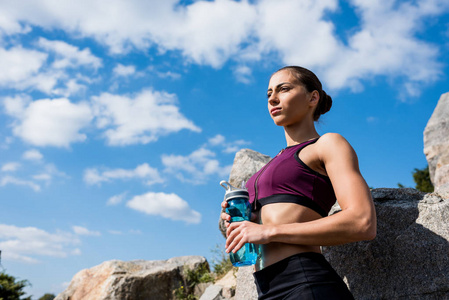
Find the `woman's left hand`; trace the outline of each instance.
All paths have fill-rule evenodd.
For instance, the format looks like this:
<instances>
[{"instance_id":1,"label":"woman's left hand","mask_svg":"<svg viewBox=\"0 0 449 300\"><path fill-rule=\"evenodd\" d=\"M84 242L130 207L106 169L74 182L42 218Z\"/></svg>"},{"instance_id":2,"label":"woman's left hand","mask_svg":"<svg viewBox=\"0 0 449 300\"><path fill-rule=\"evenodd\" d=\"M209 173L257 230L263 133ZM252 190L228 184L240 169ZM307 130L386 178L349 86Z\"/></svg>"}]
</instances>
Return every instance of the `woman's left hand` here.
<instances>
[{"instance_id":1,"label":"woman's left hand","mask_svg":"<svg viewBox=\"0 0 449 300\"><path fill-rule=\"evenodd\" d=\"M245 243L265 244L269 242L269 226L255 223L247 221L242 221L240 222L234 222L230 223L227 229L226 251L227 253L231 252L235 253L242 248Z\"/></svg>"}]
</instances>

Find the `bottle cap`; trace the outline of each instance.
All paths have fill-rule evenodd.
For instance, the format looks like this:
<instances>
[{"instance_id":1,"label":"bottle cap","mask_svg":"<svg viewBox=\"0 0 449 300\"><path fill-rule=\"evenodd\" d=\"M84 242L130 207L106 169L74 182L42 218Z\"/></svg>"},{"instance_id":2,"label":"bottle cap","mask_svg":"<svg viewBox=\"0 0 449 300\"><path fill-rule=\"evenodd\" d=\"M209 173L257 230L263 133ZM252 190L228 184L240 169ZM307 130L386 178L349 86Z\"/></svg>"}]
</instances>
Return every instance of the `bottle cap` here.
<instances>
[{"instance_id":1,"label":"bottle cap","mask_svg":"<svg viewBox=\"0 0 449 300\"><path fill-rule=\"evenodd\" d=\"M223 181L220 182L220 185L226 189L226 191L224 199L227 201L238 197L243 198L241 197L249 199L249 194L247 190L245 189L240 189L233 186L228 182L223 180Z\"/></svg>"}]
</instances>

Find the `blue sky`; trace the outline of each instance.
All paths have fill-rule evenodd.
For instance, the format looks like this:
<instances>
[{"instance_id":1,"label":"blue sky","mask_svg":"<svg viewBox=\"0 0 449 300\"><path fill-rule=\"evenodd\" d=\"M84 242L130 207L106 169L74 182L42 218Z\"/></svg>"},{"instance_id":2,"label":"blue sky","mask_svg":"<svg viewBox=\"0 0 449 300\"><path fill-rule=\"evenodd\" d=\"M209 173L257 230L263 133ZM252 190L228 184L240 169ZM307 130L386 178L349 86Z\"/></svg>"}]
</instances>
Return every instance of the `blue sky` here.
<instances>
[{"instance_id":1,"label":"blue sky","mask_svg":"<svg viewBox=\"0 0 449 300\"><path fill-rule=\"evenodd\" d=\"M258 1L155 1L81 1L0 1L0 220L0 247L3 267L11 274L32 284L27 290L36 299L47 292L60 293L76 272L112 259L128 260L139 259L156 260L185 255L202 255L212 260L215 246L224 242L217 226L223 191L218 182L227 179L236 151L245 147L272 156L285 146L283 130L272 123L267 111L265 94L270 73L285 65L294 64L310 68L321 78L324 88L334 99L333 109L316 124L320 133L337 132L346 137L358 153L361 171L370 187L397 187L397 182L413 187L412 170L427 166L423 150L423 131L441 94L448 92L449 4L444 0L390 1L335 1L262 0Z\"/></svg>"}]
</instances>

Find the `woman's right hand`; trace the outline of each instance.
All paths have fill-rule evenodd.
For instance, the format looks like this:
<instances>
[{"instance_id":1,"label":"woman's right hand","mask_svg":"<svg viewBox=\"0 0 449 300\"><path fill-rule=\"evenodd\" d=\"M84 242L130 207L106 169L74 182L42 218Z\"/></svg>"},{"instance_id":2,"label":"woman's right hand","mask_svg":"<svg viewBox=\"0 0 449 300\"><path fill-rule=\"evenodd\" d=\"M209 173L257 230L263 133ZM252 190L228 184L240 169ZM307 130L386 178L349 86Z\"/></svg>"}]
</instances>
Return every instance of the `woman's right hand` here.
<instances>
[{"instance_id":1,"label":"woman's right hand","mask_svg":"<svg viewBox=\"0 0 449 300\"><path fill-rule=\"evenodd\" d=\"M228 207L228 205L227 201L223 201L221 204L222 208L221 218L223 219L226 227L227 228L229 227L231 219L231 216L224 211L226 211L226 207Z\"/></svg>"},{"instance_id":2,"label":"woman's right hand","mask_svg":"<svg viewBox=\"0 0 449 300\"><path fill-rule=\"evenodd\" d=\"M224 221L226 228L228 228L230 224L231 218L231 216L230 215L226 213L226 209L228 206L228 202L224 200L221 204L222 210L221 217ZM255 212L251 213L251 218L249 219L253 222L258 223L258 216Z\"/></svg>"}]
</instances>

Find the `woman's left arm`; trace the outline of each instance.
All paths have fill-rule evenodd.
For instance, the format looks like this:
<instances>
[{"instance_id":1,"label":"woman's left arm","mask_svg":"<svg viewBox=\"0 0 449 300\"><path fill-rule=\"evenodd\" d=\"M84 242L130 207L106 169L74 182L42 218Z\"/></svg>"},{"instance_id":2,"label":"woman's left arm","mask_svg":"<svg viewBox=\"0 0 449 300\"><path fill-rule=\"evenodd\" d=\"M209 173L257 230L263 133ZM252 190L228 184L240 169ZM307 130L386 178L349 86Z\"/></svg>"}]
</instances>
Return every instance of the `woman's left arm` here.
<instances>
[{"instance_id":1,"label":"woman's left arm","mask_svg":"<svg viewBox=\"0 0 449 300\"><path fill-rule=\"evenodd\" d=\"M341 135L329 132L321 137L316 146L319 158L323 163L333 186L337 200L342 210L335 214L309 222L277 225L261 225L248 222L231 223L228 229L227 249L237 251L244 243L249 242L260 244L275 242L294 244L328 246L363 240L372 240L376 235L376 214L370 191L359 170L358 161L355 151Z\"/></svg>"}]
</instances>

